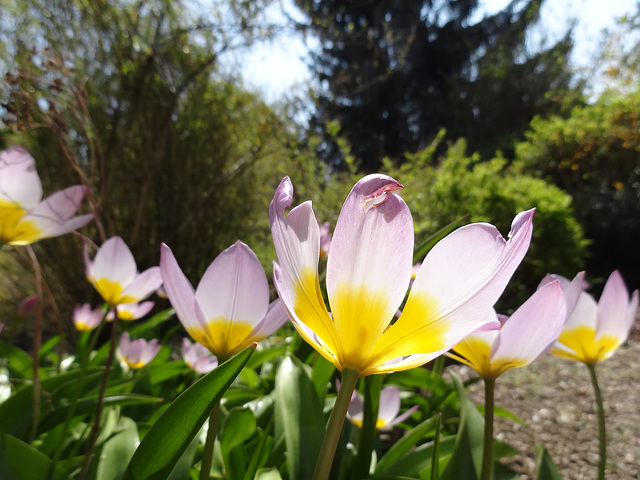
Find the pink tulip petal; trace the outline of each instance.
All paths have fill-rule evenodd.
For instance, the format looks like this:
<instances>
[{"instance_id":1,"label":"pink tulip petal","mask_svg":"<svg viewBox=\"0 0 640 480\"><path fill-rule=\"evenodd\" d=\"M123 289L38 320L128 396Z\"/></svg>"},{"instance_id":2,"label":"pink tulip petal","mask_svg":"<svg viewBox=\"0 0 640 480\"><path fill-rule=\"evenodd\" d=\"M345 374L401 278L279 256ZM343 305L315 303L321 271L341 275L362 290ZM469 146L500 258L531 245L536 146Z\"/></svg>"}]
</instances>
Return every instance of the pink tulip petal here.
<instances>
[{"instance_id":1,"label":"pink tulip petal","mask_svg":"<svg viewBox=\"0 0 640 480\"><path fill-rule=\"evenodd\" d=\"M564 329L569 330L579 326L584 326L596 331L597 327L597 303L591 295L585 292L582 292L572 312L565 322Z\"/></svg>"},{"instance_id":2,"label":"pink tulip petal","mask_svg":"<svg viewBox=\"0 0 640 480\"><path fill-rule=\"evenodd\" d=\"M17 146L0 152L0 200L18 203L24 210L30 210L34 208L39 204L42 197L42 186L36 170L35 161L31 155L22 146Z\"/></svg>"},{"instance_id":3,"label":"pink tulip petal","mask_svg":"<svg viewBox=\"0 0 640 480\"><path fill-rule=\"evenodd\" d=\"M426 257L416 278L402 315L382 336L376 348L378 361L383 364L403 351L418 355L433 352L445 351L458 343L467 335L491 321L486 314L497 300L528 249L532 231L532 217L535 210L519 213L513 221L510 239L506 242L494 226L487 224L474 224L465 226L455 231L436 244Z\"/></svg>"},{"instance_id":4,"label":"pink tulip petal","mask_svg":"<svg viewBox=\"0 0 640 480\"><path fill-rule=\"evenodd\" d=\"M285 324L290 319L284 303L278 298L272 302L269 306L267 314L254 330L251 335L252 337L265 338L275 332Z\"/></svg>"},{"instance_id":5,"label":"pink tulip petal","mask_svg":"<svg viewBox=\"0 0 640 480\"><path fill-rule=\"evenodd\" d=\"M143 300L157 290L162 284L162 279L161 272L159 267L151 267L137 276L123 292L123 296L134 298L136 302Z\"/></svg>"},{"instance_id":6,"label":"pink tulip petal","mask_svg":"<svg viewBox=\"0 0 640 480\"><path fill-rule=\"evenodd\" d=\"M503 363L509 360L514 360L521 366L531 363L548 351L561 333L566 316L566 301L560 282L556 281L544 286L538 290L519 308L515 312L503 326L501 330L497 341L492 345L491 362Z\"/></svg>"},{"instance_id":7,"label":"pink tulip petal","mask_svg":"<svg viewBox=\"0 0 640 480\"><path fill-rule=\"evenodd\" d=\"M385 425L385 428L388 428L403 422L405 420L409 418L419 407L418 405L415 405L402 414L398 416L389 422Z\"/></svg>"},{"instance_id":8,"label":"pink tulip petal","mask_svg":"<svg viewBox=\"0 0 640 480\"><path fill-rule=\"evenodd\" d=\"M597 337L601 337L606 335L610 335L620 339L619 344L623 343L626 339L633 323L634 317L628 314L630 300L628 291L620 274L616 269L610 276L605 285L597 306L598 316Z\"/></svg>"},{"instance_id":9,"label":"pink tulip petal","mask_svg":"<svg viewBox=\"0 0 640 480\"><path fill-rule=\"evenodd\" d=\"M198 315L196 311L197 307L195 296L195 292L189 281L180 268L170 248L166 244L161 244L160 269L164 288L171 303L180 321L190 334L195 328L199 331L203 329L204 325L200 323Z\"/></svg>"},{"instance_id":10,"label":"pink tulip petal","mask_svg":"<svg viewBox=\"0 0 640 480\"><path fill-rule=\"evenodd\" d=\"M327 311L320 289L318 275L319 245L319 227L309 201L293 208L285 218L285 209L291 205L293 194L293 187L288 177L285 177L280 184L270 205L269 213L272 234L279 264L274 263L274 283L294 325L305 340L314 345L326 345L327 349L321 347L317 350L330 361L339 366L331 352L336 352L337 334L334 325ZM315 341L313 336L308 335L310 330L320 339L319 343Z\"/></svg>"},{"instance_id":11,"label":"pink tulip petal","mask_svg":"<svg viewBox=\"0 0 640 480\"><path fill-rule=\"evenodd\" d=\"M136 263L132 254L128 247L120 237L116 236L109 239L100 247L94 259L92 269L93 273L93 277L97 280L105 278L113 282L117 282L124 288L131 284L137 273Z\"/></svg>"},{"instance_id":12,"label":"pink tulip petal","mask_svg":"<svg viewBox=\"0 0 640 480\"><path fill-rule=\"evenodd\" d=\"M74 186L58 192L50 196L37 206L23 218L23 221L33 221L42 232L42 237L44 238L63 234L85 225L94 217L91 214L85 215L72 219L71 218L77 211L80 206L86 190L85 186Z\"/></svg>"},{"instance_id":13,"label":"pink tulip petal","mask_svg":"<svg viewBox=\"0 0 640 480\"><path fill-rule=\"evenodd\" d=\"M215 319L223 319L255 326L265 317L269 304L269 288L265 273L256 255L247 245L238 241L219 255L205 272L196 290L196 299L203 313L208 321Z\"/></svg>"},{"instance_id":14,"label":"pink tulip petal","mask_svg":"<svg viewBox=\"0 0 640 480\"><path fill-rule=\"evenodd\" d=\"M393 420L397 415L400 409L400 394L399 389L393 386L383 387L380 393L380 398L378 414L378 418L383 420L386 425Z\"/></svg>"},{"instance_id":15,"label":"pink tulip petal","mask_svg":"<svg viewBox=\"0 0 640 480\"><path fill-rule=\"evenodd\" d=\"M342 362L347 367L358 369L390 322L405 296L411 277L413 249L413 225L410 211L402 199L392 191L402 188L400 184L391 178L383 175L369 175L357 182L346 199L336 225L327 264L327 290L333 318L341 345Z\"/></svg>"},{"instance_id":16,"label":"pink tulip petal","mask_svg":"<svg viewBox=\"0 0 640 480\"><path fill-rule=\"evenodd\" d=\"M363 420L364 404L362 399L358 392L354 391L351 397L347 412L347 415L353 422L361 424ZM338 389L340 388L338 383Z\"/></svg>"}]
</instances>

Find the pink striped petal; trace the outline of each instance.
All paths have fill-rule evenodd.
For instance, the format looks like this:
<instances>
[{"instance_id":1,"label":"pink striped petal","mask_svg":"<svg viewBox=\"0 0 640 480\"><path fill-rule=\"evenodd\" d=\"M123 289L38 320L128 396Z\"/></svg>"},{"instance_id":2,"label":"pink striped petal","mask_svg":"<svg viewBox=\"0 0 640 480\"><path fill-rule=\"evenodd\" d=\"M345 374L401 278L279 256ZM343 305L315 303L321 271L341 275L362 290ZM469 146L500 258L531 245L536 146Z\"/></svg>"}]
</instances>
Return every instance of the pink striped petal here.
<instances>
[{"instance_id":1,"label":"pink striped petal","mask_svg":"<svg viewBox=\"0 0 640 480\"><path fill-rule=\"evenodd\" d=\"M256 326L266 315L269 304L269 288L265 273L256 255L247 245L238 241L219 255L205 272L196 290L195 297L205 317L208 321L215 319L224 319L236 322L237 321Z\"/></svg>"},{"instance_id":2,"label":"pink striped petal","mask_svg":"<svg viewBox=\"0 0 640 480\"><path fill-rule=\"evenodd\" d=\"M491 362L503 363L512 359L518 361L519 367L532 362L548 351L557 339L562 330L566 316L566 305L565 296L559 281L555 281L544 286L535 292L505 323L501 329L497 341L492 345Z\"/></svg>"},{"instance_id":3,"label":"pink striped petal","mask_svg":"<svg viewBox=\"0 0 640 480\"><path fill-rule=\"evenodd\" d=\"M199 310L195 296L195 292L189 281L180 268L171 250L164 242L161 246L160 269L164 288L172 306L175 310L178 318L188 332L193 336L191 332L196 328L198 331L206 329L206 323L202 324L199 320L199 316L196 310Z\"/></svg>"},{"instance_id":4,"label":"pink striped petal","mask_svg":"<svg viewBox=\"0 0 640 480\"><path fill-rule=\"evenodd\" d=\"M76 213L80 206L86 190L85 186L74 186L56 193L46 199L24 217L22 221L33 221L42 232L40 237L45 238L61 235L82 227L91 221L93 215L89 214L80 216L72 219L71 217Z\"/></svg>"},{"instance_id":5,"label":"pink striped petal","mask_svg":"<svg viewBox=\"0 0 640 480\"><path fill-rule=\"evenodd\" d=\"M470 333L477 330L490 321L486 314L497 300L528 249L532 231L532 217L535 210L519 213L513 222L509 240L505 241L494 226L487 224L471 224L458 229L436 244L426 257L418 273L401 317L385 333L376 347L378 361L385 362L399 356L400 351L408 351L415 355L448 350Z\"/></svg>"},{"instance_id":6,"label":"pink striped petal","mask_svg":"<svg viewBox=\"0 0 640 480\"><path fill-rule=\"evenodd\" d=\"M279 298L270 303L267 313L263 320L258 325L251 334L252 337L265 338L269 336L275 332L285 324L289 320L289 316L285 306L281 299Z\"/></svg>"},{"instance_id":7,"label":"pink striped petal","mask_svg":"<svg viewBox=\"0 0 640 480\"><path fill-rule=\"evenodd\" d=\"M3 200L17 203L26 210L30 210L34 208L39 204L42 197L42 186L38 175L36 169L35 161L25 148L20 146L16 146L0 152L0 199Z\"/></svg>"},{"instance_id":8,"label":"pink striped petal","mask_svg":"<svg viewBox=\"0 0 640 480\"><path fill-rule=\"evenodd\" d=\"M360 370L363 358L370 353L379 337L386 329L405 296L411 277L413 249L413 226L411 214L405 203L394 191L400 189L401 185L390 177L382 175L369 175L357 182L346 199L336 224L327 264L327 290L333 318L341 345L343 365Z\"/></svg>"}]
</instances>

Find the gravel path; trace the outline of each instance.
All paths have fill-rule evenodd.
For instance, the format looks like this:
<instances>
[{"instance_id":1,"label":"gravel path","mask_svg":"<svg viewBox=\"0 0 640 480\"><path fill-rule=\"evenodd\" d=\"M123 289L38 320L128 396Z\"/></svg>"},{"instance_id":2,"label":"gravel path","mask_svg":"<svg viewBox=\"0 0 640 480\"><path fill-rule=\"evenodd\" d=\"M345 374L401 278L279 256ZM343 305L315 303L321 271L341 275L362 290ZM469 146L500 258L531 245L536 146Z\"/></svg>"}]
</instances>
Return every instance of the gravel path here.
<instances>
[{"instance_id":1,"label":"gravel path","mask_svg":"<svg viewBox=\"0 0 640 480\"><path fill-rule=\"evenodd\" d=\"M518 449L520 453L506 462L525 479L535 479L535 442L543 442L565 480L580 480L595 479L598 460L597 420L592 388L587 368L582 364L547 355L534 364L505 373L496 381L496 405L511 411L528 425L522 426L508 419L496 417L494 435ZM640 322L636 322L628 344L623 346L609 359L597 365L597 373L605 404L608 444L607 480L625 480L640 479ZM483 385L479 382L471 387L470 397L477 403L483 403ZM464 379L477 375L467 366L454 367Z\"/></svg>"}]
</instances>

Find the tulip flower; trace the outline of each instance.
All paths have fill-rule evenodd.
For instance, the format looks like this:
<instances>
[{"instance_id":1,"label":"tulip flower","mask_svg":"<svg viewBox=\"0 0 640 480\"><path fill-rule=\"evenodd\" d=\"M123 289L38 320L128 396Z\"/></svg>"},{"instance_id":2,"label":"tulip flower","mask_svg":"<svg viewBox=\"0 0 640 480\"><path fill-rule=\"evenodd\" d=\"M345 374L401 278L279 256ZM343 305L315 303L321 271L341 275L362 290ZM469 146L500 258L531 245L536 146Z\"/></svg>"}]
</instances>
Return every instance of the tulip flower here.
<instances>
[{"instance_id":1,"label":"tulip flower","mask_svg":"<svg viewBox=\"0 0 640 480\"><path fill-rule=\"evenodd\" d=\"M507 370L528 365L547 352L560 335L566 316L566 303L564 293L559 281L554 281L543 286L509 317L499 316L499 329L475 332L467 336L453 348L454 354L448 355L473 368L485 379L496 379ZM496 319L495 313L491 309L492 320Z\"/></svg>"},{"instance_id":2,"label":"tulip flower","mask_svg":"<svg viewBox=\"0 0 640 480\"><path fill-rule=\"evenodd\" d=\"M454 347L455 354L448 355L473 368L483 377L485 385L485 427L481 480L491 479L492 461L494 394L495 380L507 370L528 365L549 351L561 332L566 316L566 299L560 282L556 280L541 287L519 308L515 311L511 317L499 316L498 329L473 332ZM496 315L492 308L489 316L495 321Z\"/></svg>"},{"instance_id":3,"label":"tulip flower","mask_svg":"<svg viewBox=\"0 0 640 480\"><path fill-rule=\"evenodd\" d=\"M96 254L93 262L90 260L86 246L84 250L87 279L92 283L98 292L109 305L113 306L141 301L159 288L162 283L159 267L152 267L140 274L137 271L136 263L130 250L120 237L112 237L105 242Z\"/></svg>"},{"instance_id":4,"label":"tulip flower","mask_svg":"<svg viewBox=\"0 0 640 480\"><path fill-rule=\"evenodd\" d=\"M327 261L326 286L331 314L325 305L319 284L318 265L320 253L320 235L318 222L308 201L285 213L293 198L293 187L288 177L283 179L276 191L269 210L272 234L279 264L274 262L274 283L296 329L307 342L342 372L342 385L338 393L312 480L327 479L352 392L360 376L410 369L425 363L447 351L468 334L479 329L489 321L483 313L495 303L526 252L531 238L533 210L518 214L513 222L509 241L505 240L493 225L473 224L458 229L436 244L423 261L401 315L391 324L406 295L411 278L414 237L412 217L405 202L395 192L403 187L395 180L385 175L369 175L357 182L347 197L336 224Z\"/></svg>"},{"instance_id":5,"label":"tulip flower","mask_svg":"<svg viewBox=\"0 0 640 480\"><path fill-rule=\"evenodd\" d=\"M331 314L327 310L320 292L318 270L320 239L318 224L309 202L301 204L285 216L285 210L292 202L293 186L286 176L280 184L270 205L271 227L279 263L274 263L274 282L295 326L303 338L340 370L353 369L361 376L409 369L427 362L448 350L468 334L489 321L482 313L494 304L527 250L531 236L533 210L521 213L514 220L509 240L505 241L494 226L486 224L473 224L460 228L441 241L429 252L418 273L402 314L394 323L390 324L405 296L411 278L413 247L413 223L408 207L395 192L403 187L392 178L382 175L368 175L355 185L345 202L337 222L327 263L326 282Z\"/></svg>"},{"instance_id":6,"label":"tulip flower","mask_svg":"<svg viewBox=\"0 0 640 480\"><path fill-rule=\"evenodd\" d=\"M87 187L78 185L67 188L54 194L42 201L42 186L35 167L35 160L23 147L17 146L0 152L0 242L16 245L27 245L42 239L58 236L75 230L87 224L94 216L90 214L73 217L80 205Z\"/></svg>"},{"instance_id":7,"label":"tulip flower","mask_svg":"<svg viewBox=\"0 0 640 480\"><path fill-rule=\"evenodd\" d=\"M132 369L139 369L151 362L155 358L161 347L158 343L158 339L154 339L148 342L143 339L139 339L131 341L128 332L122 332L118 346L118 354L122 361L128 365Z\"/></svg>"},{"instance_id":8,"label":"tulip flower","mask_svg":"<svg viewBox=\"0 0 640 480\"><path fill-rule=\"evenodd\" d=\"M195 291L181 270L170 248L163 244L161 248L161 256L160 267L165 289L179 319L191 337L197 342L203 345L219 358L226 358L238 352L254 342L260 341L273 333L288 320L286 311L278 300L269 304L269 288L266 275L255 253L244 243L239 241L222 252L207 269Z\"/></svg>"},{"instance_id":9,"label":"tulip flower","mask_svg":"<svg viewBox=\"0 0 640 480\"><path fill-rule=\"evenodd\" d=\"M122 304L117 305L117 315L119 320L128 321L132 321L141 318L150 312L156 303L152 301L146 301L148 302L137 303L137 302ZM111 310L107 315L106 321L112 321L115 317L114 310Z\"/></svg>"},{"instance_id":10,"label":"tulip flower","mask_svg":"<svg viewBox=\"0 0 640 480\"><path fill-rule=\"evenodd\" d=\"M192 344L187 338L183 338L181 352L184 360L187 366L199 374L204 374L208 373L217 367L218 363L217 357L211 354L209 350L201 344L197 343Z\"/></svg>"},{"instance_id":11,"label":"tulip flower","mask_svg":"<svg viewBox=\"0 0 640 480\"><path fill-rule=\"evenodd\" d=\"M551 353L559 357L565 358L588 364L593 364L611 357L617 348L626 341L633 323L638 305L638 290L634 291L631 298L620 274L616 269L610 276L606 283L598 303L587 292L581 292L575 308L569 317L557 342Z\"/></svg>"},{"instance_id":12,"label":"tulip flower","mask_svg":"<svg viewBox=\"0 0 640 480\"><path fill-rule=\"evenodd\" d=\"M92 309L89 304L85 303L85 304L76 306L73 313L73 321L77 330L82 331L91 331L97 327L101 322L104 316L104 314L100 308Z\"/></svg>"},{"instance_id":13,"label":"tulip flower","mask_svg":"<svg viewBox=\"0 0 640 480\"><path fill-rule=\"evenodd\" d=\"M400 392L395 386L386 386L380 392L380 398L377 422L376 423L376 429L388 429L410 417L412 413L418 409L417 405L409 409L401 415L398 415L401 406L400 397ZM354 390L347 412L347 417L355 426L362 427L363 421L364 403L362 397Z\"/></svg>"},{"instance_id":14,"label":"tulip flower","mask_svg":"<svg viewBox=\"0 0 640 480\"><path fill-rule=\"evenodd\" d=\"M639 300L639 293L636 289L630 297L620 273L616 269L609 277L598 302L590 295L584 291L580 292L579 297L551 353L559 357L577 361L585 364L589 372L597 407L599 447L598 480L604 480L606 469L606 424L603 399L596 372L596 364L612 356L616 349L626 341L635 318ZM568 280L558 277L566 285Z\"/></svg>"}]
</instances>

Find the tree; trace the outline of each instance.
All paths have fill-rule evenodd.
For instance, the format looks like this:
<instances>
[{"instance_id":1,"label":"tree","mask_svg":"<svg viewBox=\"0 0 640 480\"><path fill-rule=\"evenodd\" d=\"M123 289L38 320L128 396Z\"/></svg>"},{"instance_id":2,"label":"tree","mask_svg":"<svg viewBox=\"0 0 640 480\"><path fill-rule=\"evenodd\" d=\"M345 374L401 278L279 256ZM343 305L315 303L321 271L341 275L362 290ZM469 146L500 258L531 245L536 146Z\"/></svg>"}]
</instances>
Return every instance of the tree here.
<instances>
[{"instance_id":1,"label":"tree","mask_svg":"<svg viewBox=\"0 0 640 480\"><path fill-rule=\"evenodd\" d=\"M512 1L502 12L474 21L478 0L435 1L391 0L296 0L296 4L309 16L307 27L320 39L320 50L312 55L311 65L321 84L314 127L321 130L329 120L338 120L342 128L340 133L352 146L352 151L365 171L378 169L385 155L400 163L406 153L426 147L441 128L445 128L449 139L467 138L470 149L491 155L497 148L512 154L513 140L521 136L534 114L558 111L562 107L549 92L568 88L571 77L566 60L572 47L570 33L548 49L529 54L525 46L525 34L538 18L541 1ZM328 135L321 146L327 159L334 163L341 161L337 148Z\"/></svg>"},{"instance_id":2,"label":"tree","mask_svg":"<svg viewBox=\"0 0 640 480\"><path fill-rule=\"evenodd\" d=\"M158 263L160 241L170 245L188 276L198 278L217 253L239 239L249 244L269 267L273 256L267 213L269 200L283 175L316 178L320 166L300 145L290 125L283 121L259 97L244 90L236 80L218 73L219 56L229 49L249 43L257 30L250 28L264 2L222 2L212 18L192 18L194 4L169 0L104 2L97 0L51 4L34 0L25 5L18 1L11 8L15 29L0 35L12 47L4 53L3 63L10 68L1 88L4 108L5 140L25 145L36 160L39 173L47 192L82 182L89 186L88 201L99 221L82 230L97 244L114 235L121 235L132 250L141 269ZM90 285L84 281L80 240L71 236L43 241L36 246L50 284L57 288L62 309L68 313L76 301L87 301L93 296Z\"/></svg>"},{"instance_id":3,"label":"tree","mask_svg":"<svg viewBox=\"0 0 640 480\"><path fill-rule=\"evenodd\" d=\"M537 117L532 121L530 130L526 134L526 141L518 145L515 165L524 172L547 179L571 195L577 219L592 243L589 249L590 257L587 266L591 276L605 278L615 269L620 269L627 283L632 289L640 286L640 254L637 247L637 240L640 236L640 165L638 152L640 148L640 90L625 95L609 93L601 96L594 104L575 108L569 118L554 116L547 119Z\"/></svg>"}]
</instances>

